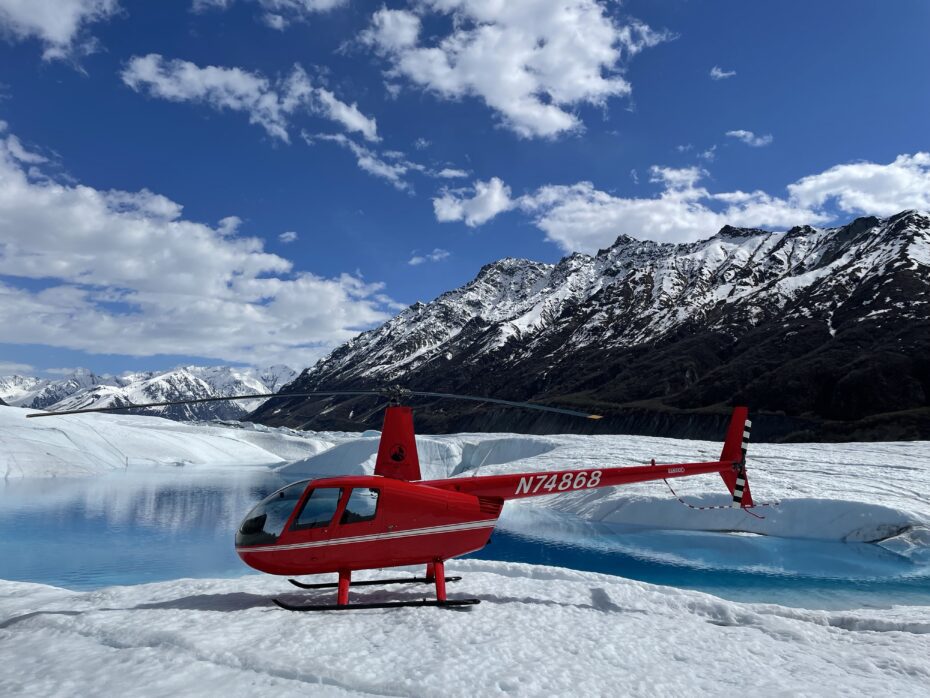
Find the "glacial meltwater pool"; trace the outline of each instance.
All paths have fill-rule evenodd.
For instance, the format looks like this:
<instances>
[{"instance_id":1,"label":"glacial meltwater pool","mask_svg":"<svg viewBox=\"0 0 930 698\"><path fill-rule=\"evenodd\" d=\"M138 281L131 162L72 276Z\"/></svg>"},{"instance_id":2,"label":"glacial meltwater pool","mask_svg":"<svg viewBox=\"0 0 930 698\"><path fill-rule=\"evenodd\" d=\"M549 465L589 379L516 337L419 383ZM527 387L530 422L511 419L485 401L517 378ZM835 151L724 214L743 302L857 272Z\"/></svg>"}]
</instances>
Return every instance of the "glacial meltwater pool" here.
<instances>
[{"instance_id":1,"label":"glacial meltwater pool","mask_svg":"<svg viewBox=\"0 0 930 698\"><path fill-rule=\"evenodd\" d=\"M44 583L79 590L190 577L233 577L254 572L241 563L233 548L233 536L244 514L260 499L287 482L266 469L208 470L165 467L91 477L9 481L0 484L0 578ZM776 603L813 608L886 607L892 605L930 605L930 567L876 545L712 532L665 530L596 524L534 506L508 504L490 544L473 557L552 565L613 574L647 582L701 590L732 600Z\"/></svg>"}]
</instances>

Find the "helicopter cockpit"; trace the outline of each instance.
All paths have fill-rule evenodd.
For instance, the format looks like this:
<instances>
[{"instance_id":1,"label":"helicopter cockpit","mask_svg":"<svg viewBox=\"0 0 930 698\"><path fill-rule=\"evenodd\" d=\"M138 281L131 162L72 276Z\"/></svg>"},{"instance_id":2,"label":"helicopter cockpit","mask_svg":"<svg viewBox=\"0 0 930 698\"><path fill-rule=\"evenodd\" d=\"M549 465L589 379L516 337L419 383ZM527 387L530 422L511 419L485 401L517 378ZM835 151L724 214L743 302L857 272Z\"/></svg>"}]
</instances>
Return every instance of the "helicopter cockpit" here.
<instances>
[{"instance_id":1,"label":"helicopter cockpit","mask_svg":"<svg viewBox=\"0 0 930 698\"><path fill-rule=\"evenodd\" d=\"M273 542L280 536L295 507L306 489L309 480L304 480L289 485L271 494L254 507L246 516L237 532L235 542L236 546L245 546L265 544Z\"/></svg>"},{"instance_id":2,"label":"helicopter cockpit","mask_svg":"<svg viewBox=\"0 0 930 698\"><path fill-rule=\"evenodd\" d=\"M278 540L311 480L303 480L280 489L268 496L252 509L242 522L236 536L236 547L268 544ZM298 512L290 530L303 530L315 528L324 528L332 522L346 488L321 486L313 488ZM340 519L339 525L370 521L375 518L380 492L378 488L351 488Z\"/></svg>"}]
</instances>

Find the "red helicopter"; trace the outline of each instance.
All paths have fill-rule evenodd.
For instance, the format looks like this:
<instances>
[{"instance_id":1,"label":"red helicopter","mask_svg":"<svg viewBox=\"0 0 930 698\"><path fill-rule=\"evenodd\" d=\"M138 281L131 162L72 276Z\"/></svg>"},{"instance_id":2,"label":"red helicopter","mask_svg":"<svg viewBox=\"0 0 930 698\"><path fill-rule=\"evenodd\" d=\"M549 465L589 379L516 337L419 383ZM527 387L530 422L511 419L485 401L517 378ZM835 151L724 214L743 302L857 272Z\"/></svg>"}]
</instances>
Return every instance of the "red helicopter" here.
<instances>
[{"instance_id":1,"label":"red helicopter","mask_svg":"<svg viewBox=\"0 0 930 698\"><path fill-rule=\"evenodd\" d=\"M258 503L244 518L235 537L236 552L246 564L265 573L294 576L337 572L338 583L306 584L290 578L289 582L302 589L337 588L337 605L295 605L277 599L273 602L287 610L314 611L426 606L459 607L480 603L478 599L447 599L446 583L461 578L445 576L444 561L484 548L489 540L506 500L560 494L646 481L719 473L731 494L733 507L751 508L753 504L746 473L746 455L751 425L746 407L734 407L719 461L701 462L601 468L421 480L411 408L398 403L412 396L451 398L507 405L596 419L601 416L560 408L488 398L396 389L388 391L344 391L238 396L30 414L34 417L121 410L237 399L308 397L322 395L377 395L390 397L391 403L386 409L373 476L341 476L299 481L285 486ZM405 583L434 583L436 600L349 604L349 587ZM352 571L424 564L426 576L351 582Z\"/></svg>"}]
</instances>

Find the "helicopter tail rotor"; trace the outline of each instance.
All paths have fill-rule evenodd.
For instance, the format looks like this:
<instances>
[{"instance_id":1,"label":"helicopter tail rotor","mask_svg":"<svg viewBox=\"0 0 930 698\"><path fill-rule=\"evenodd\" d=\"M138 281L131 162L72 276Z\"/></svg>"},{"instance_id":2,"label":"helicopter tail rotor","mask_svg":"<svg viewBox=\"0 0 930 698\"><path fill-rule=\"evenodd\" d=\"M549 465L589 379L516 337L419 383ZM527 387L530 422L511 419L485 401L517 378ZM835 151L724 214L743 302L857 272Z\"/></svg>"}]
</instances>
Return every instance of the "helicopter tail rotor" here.
<instances>
[{"instance_id":1,"label":"helicopter tail rotor","mask_svg":"<svg viewBox=\"0 0 930 698\"><path fill-rule=\"evenodd\" d=\"M720 473L733 498L732 507L737 508L745 508L754 506L749 486L746 470L746 455L749 443L752 422L748 419L748 407L734 407L720 459L720 460L734 464L732 469Z\"/></svg>"}]
</instances>

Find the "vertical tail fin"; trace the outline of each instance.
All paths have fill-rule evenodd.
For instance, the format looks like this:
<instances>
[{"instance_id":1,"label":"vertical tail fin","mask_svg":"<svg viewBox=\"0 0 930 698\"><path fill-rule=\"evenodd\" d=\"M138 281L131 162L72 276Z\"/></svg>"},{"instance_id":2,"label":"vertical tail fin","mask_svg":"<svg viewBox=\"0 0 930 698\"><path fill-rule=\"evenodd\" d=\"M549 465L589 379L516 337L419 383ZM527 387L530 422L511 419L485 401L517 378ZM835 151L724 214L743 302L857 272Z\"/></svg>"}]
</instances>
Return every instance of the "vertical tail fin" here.
<instances>
[{"instance_id":1,"label":"vertical tail fin","mask_svg":"<svg viewBox=\"0 0 930 698\"><path fill-rule=\"evenodd\" d=\"M421 476L415 439L412 410L410 407L390 406L385 409L384 419L374 474L409 481L421 480Z\"/></svg>"},{"instance_id":2,"label":"vertical tail fin","mask_svg":"<svg viewBox=\"0 0 930 698\"><path fill-rule=\"evenodd\" d=\"M733 463L733 469L721 472L721 476L733 497L733 507L752 507L753 503L746 472L746 454L750 438L751 422L748 417L748 407L734 407L720 459L720 460Z\"/></svg>"}]
</instances>

